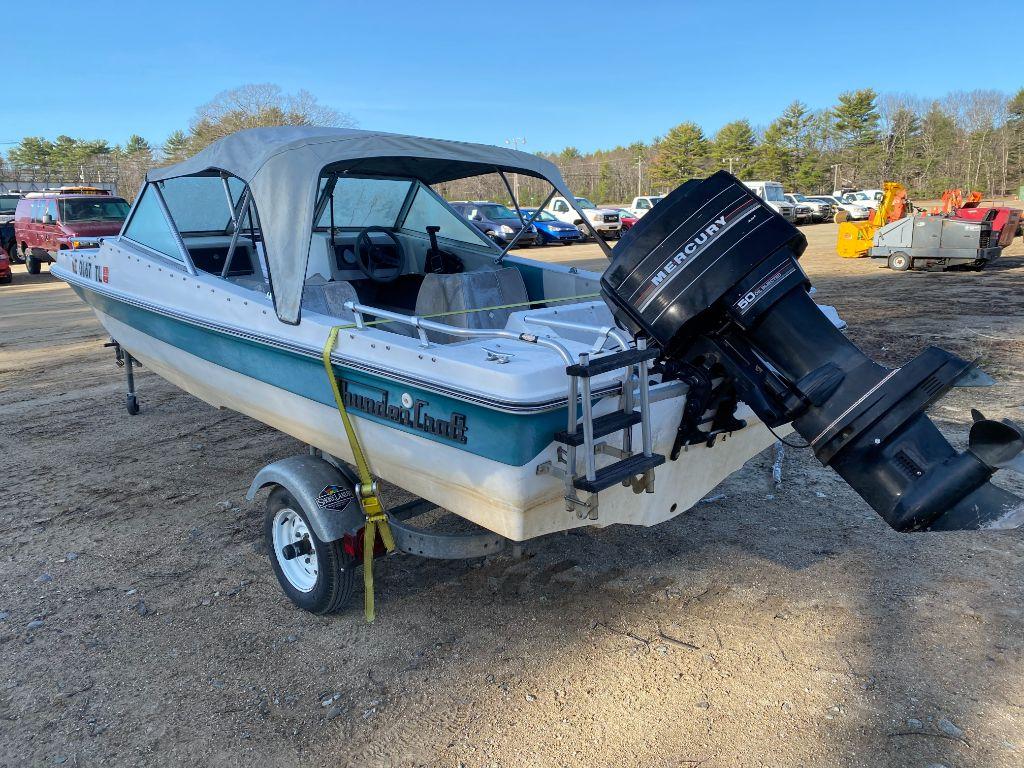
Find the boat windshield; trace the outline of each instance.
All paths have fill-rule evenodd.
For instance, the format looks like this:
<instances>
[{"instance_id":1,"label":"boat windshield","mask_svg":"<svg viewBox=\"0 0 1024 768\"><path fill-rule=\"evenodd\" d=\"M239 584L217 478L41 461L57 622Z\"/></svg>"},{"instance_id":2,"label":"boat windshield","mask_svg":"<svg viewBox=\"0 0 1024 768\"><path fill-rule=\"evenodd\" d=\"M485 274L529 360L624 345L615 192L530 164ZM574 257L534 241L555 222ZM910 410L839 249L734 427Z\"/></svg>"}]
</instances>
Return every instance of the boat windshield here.
<instances>
[{"instance_id":1,"label":"boat windshield","mask_svg":"<svg viewBox=\"0 0 1024 768\"><path fill-rule=\"evenodd\" d=\"M477 245L492 246L475 227L453 211L429 188L413 180L393 178L363 178L344 176L337 178L330 198L316 222L316 228L326 230L333 225L337 229L356 230L372 226L409 231L425 235L427 226L439 226L439 237ZM328 191L329 178L323 177L320 186L321 196ZM515 213L509 211L507 216L517 219Z\"/></svg>"}]
</instances>

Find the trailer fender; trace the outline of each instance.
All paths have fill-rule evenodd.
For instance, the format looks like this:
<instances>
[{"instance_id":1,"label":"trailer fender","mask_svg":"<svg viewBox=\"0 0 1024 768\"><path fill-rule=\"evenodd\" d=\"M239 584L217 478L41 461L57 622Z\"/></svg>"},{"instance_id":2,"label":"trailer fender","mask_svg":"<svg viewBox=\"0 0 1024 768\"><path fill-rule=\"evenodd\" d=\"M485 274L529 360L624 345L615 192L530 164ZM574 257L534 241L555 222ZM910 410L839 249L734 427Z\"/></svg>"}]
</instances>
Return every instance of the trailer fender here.
<instances>
[{"instance_id":1,"label":"trailer fender","mask_svg":"<svg viewBox=\"0 0 1024 768\"><path fill-rule=\"evenodd\" d=\"M323 459L312 455L298 455L274 462L261 469L254 479L246 496L247 501L253 500L257 492L268 486L279 485L285 488L301 506L317 536L324 542L340 539L346 534L355 534L365 525L365 518L356 500L353 481L337 467Z\"/></svg>"}]
</instances>

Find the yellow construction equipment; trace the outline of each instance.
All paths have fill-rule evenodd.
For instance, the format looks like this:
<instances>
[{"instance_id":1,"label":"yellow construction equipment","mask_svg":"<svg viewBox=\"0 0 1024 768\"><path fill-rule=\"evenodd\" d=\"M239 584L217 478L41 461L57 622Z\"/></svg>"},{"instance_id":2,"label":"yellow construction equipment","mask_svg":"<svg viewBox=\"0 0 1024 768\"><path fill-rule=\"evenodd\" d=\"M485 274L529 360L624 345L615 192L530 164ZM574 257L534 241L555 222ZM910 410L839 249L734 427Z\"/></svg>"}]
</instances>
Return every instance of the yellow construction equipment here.
<instances>
[{"instance_id":1,"label":"yellow construction equipment","mask_svg":"<svg viewBox=\"0 0 1024 768\"><path fill-rule=\"evenodd\" d=\"M857 258L866 257L871 249L874 235L878 228L901 218L906 214L908 207L906 187L896 182L885 182L883 186L884 193L881 203L870 218L862 222L842 221L839 225L837 248L839 255L844 258Z\"/></svg>"}]
</instances>

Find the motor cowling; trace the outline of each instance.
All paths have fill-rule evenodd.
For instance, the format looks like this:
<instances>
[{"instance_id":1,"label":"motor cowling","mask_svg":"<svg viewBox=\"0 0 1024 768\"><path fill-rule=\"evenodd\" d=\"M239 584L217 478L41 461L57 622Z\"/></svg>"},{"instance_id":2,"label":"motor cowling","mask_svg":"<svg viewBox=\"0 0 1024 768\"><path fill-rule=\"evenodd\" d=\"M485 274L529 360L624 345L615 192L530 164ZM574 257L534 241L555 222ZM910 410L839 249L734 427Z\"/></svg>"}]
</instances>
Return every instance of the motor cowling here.
<instances>
[{"instance_id":1,"label":"motor cowling","mask_svg":"<svg viewBox=\"0 0 1024 768\"><path fill-rule=\"evenodd\" d=\"M995 470L1011 464L1024 447L1024 431L1010 422L975 421L968 450L958 453L923 412L973 367L971 363L934 346L900 368L889 369L871 360L835 328L809 297L810 282L797 261L807 245L803 235L728 173L720 172L706 179L686 182L657 205L623 236L602 279L602 293L621 325L655 340L662 348L661 372L690 383L690 399L679 427L674 455L684 445L713 442L717 432L741 426L732 414L741 399L771 428L791 423L822 463L833 468L897 531L1018 527L1024 514L1024 500L988 482Z\"/></svg>"}]
</instances>

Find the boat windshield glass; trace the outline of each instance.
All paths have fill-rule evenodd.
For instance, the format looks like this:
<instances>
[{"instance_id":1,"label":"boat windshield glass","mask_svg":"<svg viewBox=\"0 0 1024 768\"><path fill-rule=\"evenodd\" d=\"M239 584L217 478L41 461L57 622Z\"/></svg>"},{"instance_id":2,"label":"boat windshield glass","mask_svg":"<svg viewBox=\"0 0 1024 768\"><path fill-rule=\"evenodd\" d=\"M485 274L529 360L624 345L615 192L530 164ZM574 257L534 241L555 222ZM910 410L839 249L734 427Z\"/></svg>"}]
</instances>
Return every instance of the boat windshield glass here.
<instances>
[{"instance_id":1,"label":"boat windshield glass","mask_svg":"<svg viewBox=\"0 0 1024 768\"><path fill-rule=\"evenodd\" d=\"M413 180L389 178L362 178L343 176L336 180L331 201L326 204L316 224L317 228L326 229L332 225L331 211L333 206L333 223L336 229L360 229L371 226L410 231L425 235L427 226L440 226L439 237L491 248L491 244L478 231L450 209L431 189ZM406 201L415 184L413 198L406 211ZM321 194L325 191L328 179L323 177L320 188ZM400 220L404 210L404 219Z\"/></svg>"},{"instance_id":2,"label":"boat windshield glass","mask_svg":"<svg viewBox=\"0 0 1024 768\"><path fill-rule=\"evenodd\" d=\"M471 225L462 217L453 212L430 188L419 184L415 197L402 224L402 229L416 232L420 234L426 233L426 226L440 226L438 237L475 245L486 245L489 249L493 247L490 241L486 240L480 231Z\"/></svg>"},{"instance_id":3,"label":"boat windshield glass","mask_svg":"<svg viewBox=\"0 0 1024 768\"><path fill-rule=\"evenodd\" d=\"M370 226L394 227L413 182L404 179L340 177L336 182L333 193L333 223L336 228L352 228L359 229ZM326 205L316 227L329 227L332 222L330 207ZM322 177L319 188L322 194L328 180Z\"/></svg>"},{"instance_id":4,"label":"boat windshield glass","mask_svg":"<svg viewBox=\"0 0 1024 768\"><path fill-rule=\"evenodd\" d=\"M175 224L182 235L197 233L208 233L225 234L231 231L232 213L227 200L222 179L218 176L193 176L169 179L161 184L161 190ZM236 177L228 177L228 184L235 206L239 202L245 184Z\"/></svg>"}]
</instances>

